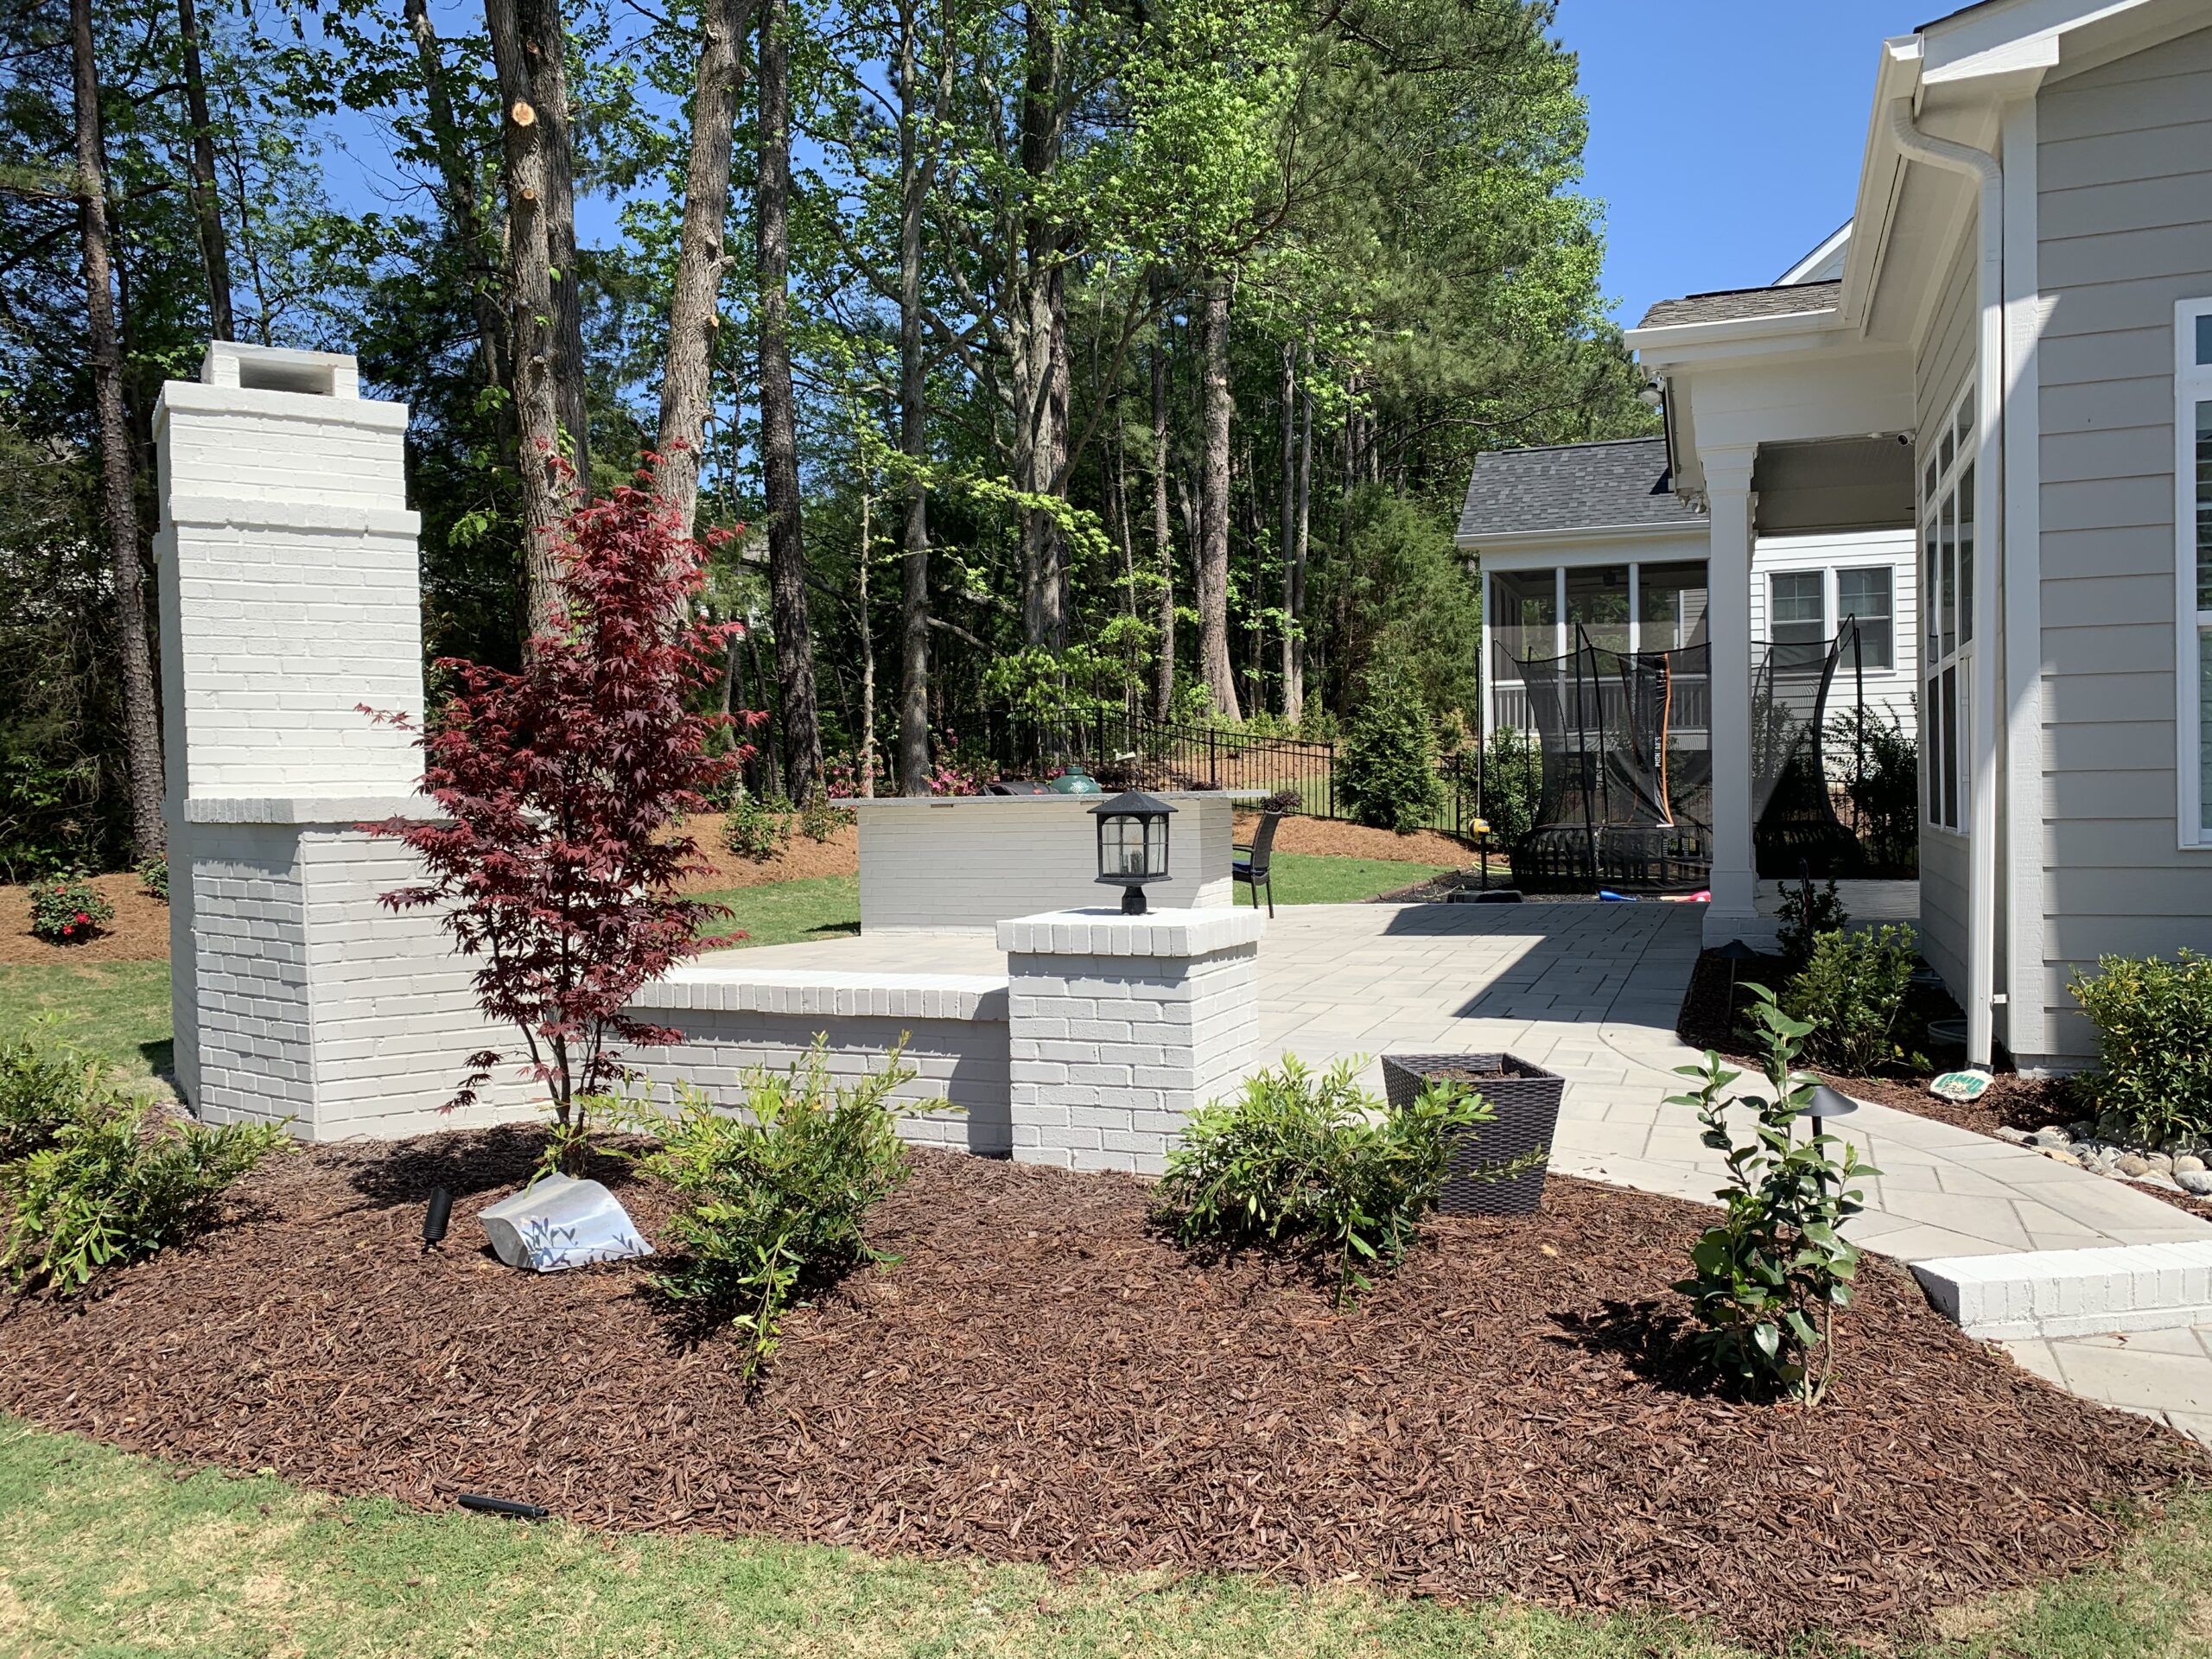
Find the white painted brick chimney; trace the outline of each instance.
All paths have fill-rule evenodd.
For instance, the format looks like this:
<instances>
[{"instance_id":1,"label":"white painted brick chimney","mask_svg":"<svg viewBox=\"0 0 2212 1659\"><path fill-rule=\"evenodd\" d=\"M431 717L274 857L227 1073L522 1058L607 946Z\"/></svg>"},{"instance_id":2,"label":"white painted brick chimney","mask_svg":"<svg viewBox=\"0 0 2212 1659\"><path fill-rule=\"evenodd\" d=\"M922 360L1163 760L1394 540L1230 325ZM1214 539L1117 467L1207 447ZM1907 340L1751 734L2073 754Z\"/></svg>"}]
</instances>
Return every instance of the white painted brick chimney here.
<instances>
[{"instance_id":1,"label":"white painted brick chimney","mask_svg":"<svg viewBox=\"0 0 2212 1659\"><path fill-rule=\"evenodd\" d=\"M423 703L416 516L404 505L404 405L361 399L353 357L215 342L196 382L168 382L154 413L163 520L154 541L160 584L176 1072L188 1100L210 1122L286 1117L308 1140L396 1135L529 1112L533 1090L506 1077L469 1119L441 1114L471 1052L512 1039L486 1028L474 1007L468 974L429 912L390 913L378 896L416 879L411 855L355 827L364 821L422 810L419 755L410 734L370 721L359 705L421 717Z\"/></svg>"}]
</instances>

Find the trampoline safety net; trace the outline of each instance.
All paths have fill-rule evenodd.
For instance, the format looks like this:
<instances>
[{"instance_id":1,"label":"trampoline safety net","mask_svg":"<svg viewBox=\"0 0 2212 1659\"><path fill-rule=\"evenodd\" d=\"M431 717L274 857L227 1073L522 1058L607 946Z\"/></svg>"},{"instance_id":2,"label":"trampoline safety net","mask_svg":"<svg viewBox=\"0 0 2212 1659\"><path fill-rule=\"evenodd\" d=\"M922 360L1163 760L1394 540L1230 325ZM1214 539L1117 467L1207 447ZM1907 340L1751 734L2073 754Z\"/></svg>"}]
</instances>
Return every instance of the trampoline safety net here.
<instances>
[{"instance_id":1,"label":"trampoline safety net","mask_svg":"<svg viewBox=\"0 0 2212 1659\"><path fill-rule=\"evenodd\" d=\"M1565 657L1518 660L1541 766L1531 829L1512 852L1515 881L1532 890L1573 890L1602 887L1644 891L1690 890L1707 885L1711 868L1712 779L1710 657L1707 645L1649 652L1619 652L1592 645L1579 626L1576 649ZM1833 640L1771 646L1755 671L1752 690L1752 807L1762 871L1793 874L1809 849L1855 842L1834 814L1821 750L1828 695L1847 629Z\"/></svg>"}]
</instances>

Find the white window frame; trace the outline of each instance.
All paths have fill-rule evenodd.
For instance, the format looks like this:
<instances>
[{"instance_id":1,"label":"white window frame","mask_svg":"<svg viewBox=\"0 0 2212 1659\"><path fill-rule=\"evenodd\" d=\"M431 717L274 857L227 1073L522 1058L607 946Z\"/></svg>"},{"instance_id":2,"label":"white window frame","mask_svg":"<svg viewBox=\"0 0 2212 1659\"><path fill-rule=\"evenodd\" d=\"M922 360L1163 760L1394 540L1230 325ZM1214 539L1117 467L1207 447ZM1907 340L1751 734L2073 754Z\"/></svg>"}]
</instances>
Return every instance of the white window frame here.
<instances>
[{"instance_id":1,"label":"white window frame","mask_svg":"<svg viewBox=\"0 0 2212 1659\"><path fill-rule=\"evenodd\" d=\"M1834 638L1834 629L1830 626L1830 620L1835 613L1835 599L1829 571L1826 568L1806 569L1770 569L1767 574L1767 633L1769 645L1787 644L1824 644ZM1776 588L1779 582L1799 582L1809 579L1817 586L1821 614L1814 620L1814 635L1808 640L1779 641L1777 630L1783 626L1803 626L1802 621L1783 622L1779 616L1780 599Z\"/></svg>"},{"instance_id":2,"label":"white window frame","mask_svg":"<svg viewBox=\"0 0 2212 1659\"><path fill-rule=\"evenodd\" d=\"M1933 433L1923 431L1915 450L1916 488L1920 499L1914 553L1917 601L1916 681L1923 728L1922 758L1923 827L1963 839L1972 817L1973 702L1972 599L1967 564L1957 561L1956 525L1961 505L1972 509L1970 472L1976 461L1974 381L1970 377ZM1954 632L1949 650L1942 648L1943 569L1953 571ZM1947 674L1953 677L1955 719L1948 743L1943 742L1942 682ZM1975 522L1972 569L1986 581L1981 556L1988 529ZM1945 772L1955 785L1955 817L1941 812ZM1954 526L1947 560L1942 529L1946 521ZM1931 573L1926 556L1932 542L1937 550L1936 566ZM1940 754L1943 772L1933 763Z\"/></svg>"},{"instance_id":3,"label":"white window frame","mask_svg":"<svg viewBox=\"0 0 2212 1659\"><path fill-rule=\"evenodd\" d=\"M1885 619L1890 632L1890 662L1883 666L1868 665L1865 671L1871 675L1887 675L1898 671L1898 582L1896 565L1891 562L1837 566L1830 574L1831 612L1839 632L1849 620L1844 613L1841 594L1842 577L1878 572L1885 577L1889 605ZM1914 551L1914 569L1917 573L1918 549L1916 543ZM1845 665L1840 662L1839 671Z\"/></svg>"},{"instance_id":4,"label":"white window frame","mask_svg":"<svg viewBox=\"0 0 2212 1659\"><path fill-rule=\"evenodd\" d=\"M2199 505L2196 435L2197 404L2212 400L2212 364L2197 363L2196 338L2199 318L2212 317L2212 297L2180 300L2176 305L2173 353L2175 391L2175 672L2177 702L2177 840L2183 849L2212 850L2212 823L2207 823L2202 798L2203 682L2201 655L2202 630L2212 629L2212 610L2198 607L2196 526Z\"/></svg>"}]
</instances>

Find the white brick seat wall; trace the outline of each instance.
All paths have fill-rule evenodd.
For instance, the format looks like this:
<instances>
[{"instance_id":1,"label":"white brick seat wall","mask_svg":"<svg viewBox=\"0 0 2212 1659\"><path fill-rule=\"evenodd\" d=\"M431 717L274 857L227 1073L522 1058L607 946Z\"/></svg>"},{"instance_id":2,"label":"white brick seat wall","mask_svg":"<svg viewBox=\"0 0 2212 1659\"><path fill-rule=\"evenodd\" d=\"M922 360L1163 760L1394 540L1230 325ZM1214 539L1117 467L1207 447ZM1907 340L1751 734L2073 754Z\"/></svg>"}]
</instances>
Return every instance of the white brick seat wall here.
<instances>
[{"instance_id":1,"label":"white brick seat wall","mask_svg":"<svg viewBox=\"0 0 2212 1659\"><path fill-rule=\"evenodd\" d=\"M741 1104L743 1071L756 1065L782 1071L801 1060L818 1034L826 1037L829 1072L843 1081L880 1070L888 1052L904 1041L906 1063L918 1074L893 1096L911 1102L947 1102L963 1109L904 1119L900 1133L911 1142L999 1157L1011 1152L1007 980L1002 976L764 969L710 959L685 965L644 988L631 1006L639 1018L681 1031L683 1040L665 1047L633 1049L625 1057L649 1082L657 1102L670 1104L679 1080L701 1089L717 1104Z\"/></svg>"}]
</instances>

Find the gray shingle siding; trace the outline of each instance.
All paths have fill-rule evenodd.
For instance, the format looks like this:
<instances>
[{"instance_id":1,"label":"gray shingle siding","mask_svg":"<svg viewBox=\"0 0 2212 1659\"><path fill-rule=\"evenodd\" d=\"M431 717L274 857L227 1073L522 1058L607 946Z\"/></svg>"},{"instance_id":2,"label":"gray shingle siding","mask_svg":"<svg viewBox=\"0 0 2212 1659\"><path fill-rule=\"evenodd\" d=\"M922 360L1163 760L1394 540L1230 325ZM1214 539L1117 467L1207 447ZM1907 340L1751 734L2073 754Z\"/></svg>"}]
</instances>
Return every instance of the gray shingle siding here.
<instances>
[{"instance_id":1,"label":"gray shingle siding","mask_svg":"<svg viewBox=\"0 0 2212 1659\"><path fill-rule=\"evenodd\" d=\"M1463 544L1497 536L1592 529L1701 525L1705 516L1692 510L1671 490L1665 439L1649 438L1484 452L1476 457L1457 533Z\"/></svg>"},{"instance_id":2,"label":"gray shingle siding","mask_svg":"<svg viewBox=\"0 0 2212 1659\"><path fill-rule=\"evenodd\" d=\"M1833 311L1837 307L1840 282L1830 281L1698 294L1658 302L1648 310L1638 327L1646 328Z\"/></svg>"}]
</instances>

